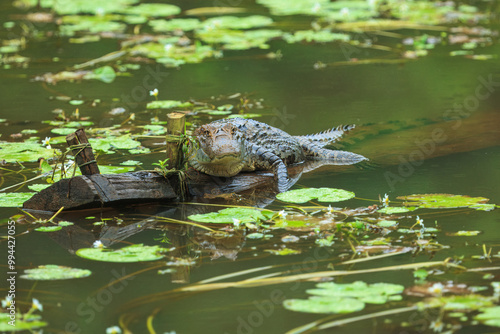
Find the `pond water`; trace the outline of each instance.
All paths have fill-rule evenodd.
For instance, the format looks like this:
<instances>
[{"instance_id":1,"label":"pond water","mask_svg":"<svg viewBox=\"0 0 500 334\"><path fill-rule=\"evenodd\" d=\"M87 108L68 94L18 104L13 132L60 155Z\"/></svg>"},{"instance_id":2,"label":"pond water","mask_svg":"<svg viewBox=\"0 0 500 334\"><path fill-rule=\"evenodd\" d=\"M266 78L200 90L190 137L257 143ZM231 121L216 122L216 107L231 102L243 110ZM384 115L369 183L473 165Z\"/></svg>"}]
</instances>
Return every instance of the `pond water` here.
<instances>
[{"instance_id":1,"label":"pond water","mask_svg":"<svg viewBox=\"0 0 500 334\"><path fill-rule=\"evenodd\" d=\"M369 207L388 194L392 206L403 206L402 195L444 193L488 198L490 203L500 204L500 146L500 71L498 33L500 11L496 2L478 1L470 12L479 15L463 22L423 22L413 18L419 27L401 25L394 29L347 31L351 42L290 42L280 37L262 42L268 46L237 50L220 41L210 44L188 32L154 32L147 23L127 23L123 31L87 33L77 29L70 37L57 22L74 13L50 12L52 2L39 10L3 1L0 5L1 38L3 47L20 42L16 52L3 52L0 60L1 146L35 137L36 144L48 136L53 150L66 150L61 131L69 121L92 121L85 127L90 139L129 134L141 144L139 155L121 147L97 151L99 166L118 166L129 159L137 162L136 170L155 169L153 164L165 158L163 132L153 133L143 126L165 122L168 109L147 109L147 103L156 100L149 92L157 87L159 100L191 101L202 111L187 113L187 123L197 126L226 116L212 115L215 110L236 114L258 114L254 118L296 135L319 132L343 124L356 124L356 128L342 138L337 147L367 156L371 162L361 166L325 166L302 176L292 189L328 187L353 191L356 197L343 202L312 202L296 204L270 200L267 209L278 212L288 205L303 207L309 214L304 218L298 209L286 208L287 216L233 229L233 224L204 224L218 233L184 223L189 215L216 211L225 207L190 204L160 203L62 213L57 217L75 223L56 232L43 233L14 205L5 204L0 213L2 271L9 274L7 233L15 226L16 301L18 322L29 309L34 297L43 304L42 320L47 323L43 333L103 333L112 326L120 326L122 333L306 333L296 328L320 319L325 322L364 316L323 332L417 332L444 331L474 333L497 330L475 319L480 307L446 308L444 304L412 309L426 298L478 294L487 297L486 308L499 302L493 282L499 281L498 210L486 211L469 208L419 208L417 212L384 215ZM366 304L363 310L343 315L299 312L283 307L283 300L308 298L308 290L331 277L319 274L287 280L282 277L334 270L351 272L333 278L336 283L364 282L401 284L406 290L400 300ZM212 54L201 62L164 66L165 58L136 53L80 69L84 71L110 65L114 76L108 83L101 80L60 80L50 76L33 80L47 73L78 70L72 67L125 48L119 43L133 40L134 33L144 38L188 36L191 44L210 45ZM206 19L240 7L239 16L262 15L275 20L268 28L291 32L311 29L311 22L339 33L315 15L280 15L270 1L229 1L225 3L198 1L171 1L183 11L174 17ZM172 248L161 260L126 263L92 261L75 255L77 249L91 247L97 239L114 249L134 244ZM0 153L2 190L39 175L37 158L51 158L53 151L41 147L31 158L16 163ZM91 270L90 277L67 280L29 280L19 277L24 271L47 263ZM429 276L419 281L415 273L419 263L448 260L461 268L442 265L427 268ZM253 206L269 194L245 192L235 204ZM47 183L41 178L23 185L10 188L1 193L30 192L26 185ZM37 12L54 13L44 22L33 22L24 15ZM201 15L184 11L207 6L224 7ZM283 257L267 251L286 248L301 252ZM310 225L295 228L282 220L310 220ZM100 40L80 44L70 39L98 35ZM398 227L376 227L380 220L397 220ZM427 228L438 228L419 235L417 214ZM310 6L328 6L328 1L296 1ZM229 284L261 276L278 279ZM480 231L475 236L455 236L457 231ZM8 295L10 284L2 279L0 293ZM176 39L174 43L159 41L168 49L183 44ZM341 7L360 6L364 1L346 1ZM435 284L451 282L449 291ZM196 283L223 275L213 283ZM247 236L256 232L266 235L256 239ZM464 27L481 29L479 33L469 33ZM333 242L321 248L317 239ZM124 108L123 113L111 114L113 108ZM342 212L331 215L329 205ZM146 38L130 47L148 44ZM222 201L203 199L204 205ZM15 55L29 58L8 61ZM416 234L396 229L413 228ZM465 284L467 293L461 292L459 284ZM426 293L414 293L419 285ZM198 111L194 107L176 109ZM429 293L433 286L440 291ZM451 43L455 37L463 42ZM415 1L423 6L430 2Z\"/></svg>"}]
</instances>

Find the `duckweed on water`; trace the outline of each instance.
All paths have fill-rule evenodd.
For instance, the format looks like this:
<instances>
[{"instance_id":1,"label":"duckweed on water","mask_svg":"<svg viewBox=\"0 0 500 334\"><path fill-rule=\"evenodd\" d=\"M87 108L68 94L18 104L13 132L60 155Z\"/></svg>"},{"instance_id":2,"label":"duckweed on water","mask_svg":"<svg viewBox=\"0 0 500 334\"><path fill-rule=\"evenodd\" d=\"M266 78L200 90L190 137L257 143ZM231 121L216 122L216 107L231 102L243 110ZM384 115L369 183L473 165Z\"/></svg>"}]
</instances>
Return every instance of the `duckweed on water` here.
<instances>
[{"instance_id":1,"label":"duckweed on water","mask_svg":"<svg viewBox=\"0 0 500 334\"><path fill-rule=\"evenodd\" d=\"M79 249L75 254L83 258L96 261L111 262L120 262L124 263L129 262L137 262L158 260L164 257L163 253L167 252L167 249L157 246L144 246L141 244L136 244L115 250L104 248L85 248Z\"/></svg>"},{"instance_id":2,"label":"duckweed on water","mask_svg":"<svg viewBox=\"0 0 500 334\"><path fill-rule=\"evenodd\" d=\"M41 265L36 268L30 269L26 269L23 275L19 277L30 280L63 280L77 278L82 278L87 277L91 275L91 271L86 269L81 269L68 267L64 266L54 265Z\"/></svg>"}]
</instances>

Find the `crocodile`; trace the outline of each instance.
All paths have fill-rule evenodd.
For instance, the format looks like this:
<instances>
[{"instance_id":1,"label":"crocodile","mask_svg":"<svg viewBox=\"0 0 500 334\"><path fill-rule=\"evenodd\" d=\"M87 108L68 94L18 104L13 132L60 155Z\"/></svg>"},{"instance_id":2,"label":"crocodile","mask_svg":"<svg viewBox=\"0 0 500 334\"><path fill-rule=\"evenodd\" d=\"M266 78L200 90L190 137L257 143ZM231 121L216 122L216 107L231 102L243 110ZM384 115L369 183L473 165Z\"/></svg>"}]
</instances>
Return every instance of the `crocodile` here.
<instances>
[{"instance_id":1,"label":"crocodile","mask_svg":"<svg viewBox=\"0 0 500 334\"><path fill-rule=\"evenodd\" d=\"M368 159L361 155L345 151L325 149L324 147L334 142L346 132L352 129L355 125L340 126L318 133L309 135L293 136L280 129L252 119L232 118L218 120L198 127L193 134L199 143L191 151L188 157L189 164L195 169L206 174L222 177L231 177L243 171L268 170L273 171L279 193L285 191L291 186L286 166L300 163L310 160L329 160L329 164L342 165L354 164Z\"/></svg>"}]
</instances>

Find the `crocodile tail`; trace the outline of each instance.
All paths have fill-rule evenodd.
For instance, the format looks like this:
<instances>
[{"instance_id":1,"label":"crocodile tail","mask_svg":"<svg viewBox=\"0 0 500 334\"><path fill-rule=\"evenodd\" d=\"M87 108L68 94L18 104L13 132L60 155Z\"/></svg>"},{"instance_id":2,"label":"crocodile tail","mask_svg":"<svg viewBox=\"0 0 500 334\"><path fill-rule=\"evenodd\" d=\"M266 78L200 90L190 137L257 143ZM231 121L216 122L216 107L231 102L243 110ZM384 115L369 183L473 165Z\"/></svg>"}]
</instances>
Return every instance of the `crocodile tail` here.
<instances>
[{"instance_id":1,"label":"crocodile tail","mask_svg":"<svg viewBox=\"0 0 500 334\"><path fill-rule=\"evenodd\" d=\"M354 124L350 125L341 125L335 128L330 129L325 131L314 134L298 136L294 136L302 145L310 143L313 143L322 147L332 143L339 139L344 133L355 128Z\"/></svg>"},{"instance_id":2,"label":"crocodile tail","mask_svg":"<svg viewBox=\"0 0 500 334\"><path fill-rule=\"evenodd\" d=\"M346 151L325 149L318 145L308 145L306 146L302 146L308 159L315 160L329 160L329 164L340 165L348 165L355 164L364 160L368 160L367 158L361 155L354 153Z\"/></svg>"}]
</instances>

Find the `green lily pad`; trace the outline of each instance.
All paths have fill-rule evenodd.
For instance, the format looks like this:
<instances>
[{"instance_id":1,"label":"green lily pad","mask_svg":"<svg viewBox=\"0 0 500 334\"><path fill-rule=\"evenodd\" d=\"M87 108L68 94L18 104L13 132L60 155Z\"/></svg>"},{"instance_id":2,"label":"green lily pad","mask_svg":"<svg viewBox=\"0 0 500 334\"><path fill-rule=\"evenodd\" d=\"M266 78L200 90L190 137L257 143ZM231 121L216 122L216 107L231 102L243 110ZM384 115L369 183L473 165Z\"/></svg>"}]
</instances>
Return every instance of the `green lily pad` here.
<instances>
[{"instance_id":1,"label":"green lily pad","mask_svg":"<svg viewBox=\"0 0 500 334\"><path fill-rule=\"evenodd\" d=\"M445 296L433 298L427 301L430 305L441 305L445 310L449 311L476 310L493 305L493 302L490 297L488 297L476 294L470 294L468 295L459 295Z\"/></svg>"},{"instance_id":2,"label":"green lily pad","mask_svg":"<svg viewBox=\"0 0 500 334\"><path fill-rule=\"evenodd\" d=\"M414 204L422 208L452 208L467 207L487 202L489 199L482 197L471 197L462 195L444 194L414 194L416 195L402 196L398 197L398 199L406 200L414 202Z\"/></svg>"},{"instance_id":3,"label":"green lily pad","mask_svg":"<svg viewBox=\"0 0 500 334\"><path fill-rule=\"evenodd\" d=\"M382 220L377 223L378 226L383 227L392 227L397 225L398 223L397 221L387 220Z\"/></svg>"},{"instance_id":4,"label":"green lily pad","mask_svg":"<svg viewBox=\"0 0 500 334\"><path fill-rule=\"evenodd\" d=\"M168 250L159 246L144 246L141 244L136 244L115 250L104 248L84 248L80 249L75 253L79 256L83 258L97 261L112 262L137 262L158 260L164 257L164 253Z\"/></svg>"},{"instance_id":5,"label":"green lily pad","mask_svg":"<svg viewBox=\"0 0 500 334\"><path fill-rule=\"evenodd\" d=\"M116 174L130 172L135 170L135 166L112 166L100 165L99 168L101 174Z\"/></svg>"},{"instance_id":6,"label":"green lily pad","mask_svg":"<svg viewBox=\"0 0 500 334\"><path fill-rule=\"evenodd\" d=\"M157 101L153 101L148 103L147 105L147 109L162 109L181 108L187 108L192 107L192 103L172 100L159 100Z\"/></svg>"},{"instance_id":7,"label":"green lily pad","mask_svg":"<svg viewBox=\"0 0 500 334\"><path fill-rule=\"evenodd\" d=\"M475 204L468 207L476 210L483 211L491 211L495 209L495 204Z\"/></svg>"},{"instance_id":8,"label":"green lily pad","mask_svg":"<svg viewBox=\"0 0 500 334\"><path fill-rule=\"evenodd\" d=\"M304 203L317 198L319 202L335 202L344 201L355 197L355 194L352 192L340 189L330 188L309 188L305 189L298 189L285 192L281 193L277 195L277 199L287 202L294 203Z\"/></svg>"},{"instance_id":9,"label":"green lily pad","mask_svg":"<svg viewBox=\"0 0 500 334\"><path fill-rule=\"evenodd\" d=\"M289 43L306 42L310 42L323 43L335 41L341 41L346 42L350 40L350 36L346 34L338 33L333 33L327 30L316 31L314 30L300 30L302 31L297 31L293 34L285 34L284 39Z\"/></svg>"},{"instance_id":10,"label":"green lily pad","mask_svg":"<svg viewBox=\"0 0 500 334\"><path fill-rule=\"evenodd\" d=\"M403 213L415 210L417 208L415 207L385 207L380 209L376 212L388 214L392 214Z\"/></svg>"},{"instance_id":11,"label":"green lily pad","mask_svg":"<svg viewBox=\"0 0 500 334\"><path fill-rule=\"evenodd\" d=\"M65 136L74 132L78 130L77 128L69 128L63 127L65 128L57 128L51 129L51 132L56 134Z\"/></svg>"},{"instance_id":12,"label":"green lily pad","mask_svg":"<svg viewBox=\"0 0 500 334\"><path fill-rule=\"evenodd\" d=\"M236 219L243 223L248 222L252 222L260 220L265 220L266 218L263 213L259 210L247 208L226 208L217 212L213 212L204 214L200 214L192 215L188 216L189 219L197 222L208 223L220 223L233 224L235 219Z\"/></svg>"},{"instance_id":13,"label":"green lily pad","mask_svg":"<svg viewBox=\"0 0 500 334\"><path fill-rule=\"evenodd\" d=\"M115 153L114 149L127 149L127 150L139 148L141 144L139 141L132 139L130 133L125 135L117 136L108 136L101 138L90 138L89 142L94 150L102 151L108 154Z\"/></svg>"},{"instance_id":14,"label":"green lily pad","mask_svg":"<svg viewBox=\"0 0 500 334\"><path fill-rule=\"evenodd\" d=\"M36 268L32 269L26 269L24 274L19 277L30 280L62 280L87 277L91 275L91 271L90 270L74 268L64 266L54 265L41 265Z\"/></svg>"},{"instance_id":15,"label":"green lily pad","mask_svg":"<svg viewBox=\"0 0 500 334\"><path fill-rule=\"evenodd\" d=\"M480 231L458 231L452 234L454 236L476 236L480 234L482 232Z\"/></svg>"},{"instance_id":16,"label":"green lily pad","mask_svg":"<svg viewBox=\"0 0 500 334\"><path fill-rule=\"evenodd\" d=\"M268 252L272 254L277 255L283 256L288 255L300 254L301 252L302 251L285 248L284 248L279 250L269 249L263 250L266 252Z\"/></svg>"},{"instance_id":17,"label":"green lily pad","mask_svg":"<svg viewBox=\"0 0 500 334\"><path fill-rule=\"evenodd\" d=\"M57 226L43 226L36 228L35 227L35 231L42 232L54 232L58 231L62 229L62 226L55 225Z\"/></svg>"},{"instance_id":18,"label":"green lily pad","mask_svg":"<svg viewBox=\"0 0 500 334\"><path fill-rule=\"evenodd\" d=\"M182 10L180 8L174 5L169 4L151 3L143 3L136 6L126 8L126 9L121 11L122 13L150 17L163 17L175 15L179 14Z\"/></svg>"},{"instance_id":19,"label":"green lily pad","mask_svg":"<svg viewBox=\"0 0 500 334\"><path fill-rule=\"evenodd\" d=\"M186 19L156 20L152 20L147 23L152 27L154 31L159 32L166 32L178 30L186 31L190 31L199 28L201 25L201 21L197 19L191 18L184 18Z\"/></svg>"},{"instance_id":20,"label":"green lily pad","mask_svg":"<svg viewBox=\"0 0 500 334\"><path fill-rule=\"evenodd\" d=\"M66 36L73 36L76 32L83 31L87 31L91 33L96 33L109 31L118 32L122 32L126 29L126 24L119 22L113 20L120 20L122 16L116 15L98 15L94 16L82 15L66 15L61 18L62 24L60 27L61 33Z\"/></svg>"},{"instance_id":21,"label":"green lily pad","mask_svg":"<svg viewBox=\"0 0 500 334\"><path fill-rule=\"evenodd\" d=\"M245 50L254 48L269 49L268 41L282 36L283 32L279 30L267 29L260 29L247 31L224 29L214 29L210 30L196 30L196 36L206 43L211 44L223 44L223 49L234 50Z\"/></svg>"},{"instance_id":22,"label":"green lily pad","mask_svg":"<svg viewBox=\"0 0 500 334\"><path fill-rule=\"evenodd\" d=\"M41 316L36 314L22 314L16 313L15 317L16 321L15 322L15 326L10 325L9 322L11 321L9 313L0 313L0 332L10 333L11 332L25 331L30 330L35 330L47 326L47 323L41 320Z\"/></svg>"},{"instance_id":23,"label":"green lily pad","mask_svg":"<svg viewBox=\"0 0 500 334\"><path fill-rule=\"evenodd\" d=\"M480 310L483 312L474 317L474 320L475 319L487 325L496 327L500 327L500 306L494 306L496 307L491 307Z\"/></svg>"},{"instance_id":24,"label":"green lily pad","mask_svg":"<svg viewBox=\"0 0 500 334\"><path fill-rule=\"evenodd\" d=\"M48 158L52 157L54 153L54 149L48 149L40 143L39 144L38 139L31 138L23 142L8 142L0 141L0 158L6 162L13 163L17 161L22 162L32 162L37 161L39 157L43 157Z\"/></svg>"},{"instance_id":25,"label":"green lily pad","mask_svg":"<svg viewBox=\"0 0 500 334\"><path fill-rule=\"evenodd\" d=\"M264 234L263 233L255 232L256 233L251 233L247 235L246 236L247 239L260 239L264 238Z\"/></svg>"},{"instance_id":26,"label":"green lily pad","mask_svg":"<svg viewBox=\"0 0 500 334\"><path fill-rule=\"evenodd\" d=\"M75 224L73 222L65 221L61 221L57 223L59 224L57 225L65 227L66 226L71 226Z\"/></svg>"},{"instance_id":27,"label":"green lily pad","mask_svg":"<svg viewBox=\"0 0 500 334\"><path fill-rule=\"evenodd\" d=\"M142 165L142 162L134 160L128 160L121 162L120 165L125 166L135 166Z\"/></svg>"},{"instance_id":28,"label":"green lily pad","mask_svg":"<svg viewBox=\"0 0 500 334\"><path fill-rule=\"evenodd\" d=\"M360 281L348 284L339 284L331 282L317 284L315 289L309 289L306 293L314 295L305 300L294 299L290 300L285 300L283 304L285 308L295 311L311 313L349 313L358 311L364 308L365 303L382 304L390 300L401 299L400 295L404 289L402 285L386 283L378 283L370 284Z\"/></svg>"},{"instance_id":29,"label":"green lily pad","mask_svg":"<svg viewBox=\"0 0 500 334\"><path fill-rule=\"evenodd\" d=\"M284 308L292 311L310 313L332 313L337 314L357 312L363 309L365 305L362 301L351 298L345 298L335 297L327 300L324 299L310 298L306 300L296 299L289 299L284 301L283 304Z\"/></svg>"},{"instance_id":30,"label":"green lily pad","mask_svg":"<svg viewBox=\"0 0 500 334\"><path fill-rule=\"evenodd\" d=\"M92 0L44 0L40 1L36 0L20 0L15 3L18 7L24 8L29 7L36 7L39 3L42 8L51 8L58 14L62 15L83 13L98 14L116 12L130 5L138 2L138 0L116 0L112 1Z\"/></svg>"},{"instance_id":31,"label":"green lily pad","mask_svg":"<svg viewBox=\"0 0 500 334\"><path fill-rule=\"evenodd\" d=\"M31 190L38 192L50 186L50 184L31 184L33 185L28 185L28 188Z\"/></svg>"},{"instance_id":32,"label":"green lily pad","mask_svg":"<svg viewBox=\"0 0 500 334\"><path fill-rule=\"evenodd\" d=\"M245 17L227 16L223 16L213 17L207 20L202 23L202 27L204 30L223 29L249 29L266 26L272 24L273 20L269 17L258 15L254 15Z\"/></svg>"},{"instance_id":33,"label":"green lily pad","mask_svg":"<svg viewBox=\"0 0 500 334\"><path fill-rule=\"evenodd\" d=\"M307 293L318 296L331 297L331 296L338 297L344 297L357 298L366 303L385 303L388 296L402 293L404 289L404 286L396 284L382 283L376 283L368 285L367 283L361 281L357 281L349 284L340 284L332 282L320 283L316 285L318 289L311 289L307 290Z\"/></svg>"},{"instance_id":34,"label":"green lily pad","mask_svg":"<svg viewBox=\"0 0 500 334\"><path fill-rule=\"evenodd\" d=\"M0 195L0 207L21 207L23 203L32 197L35 193L33 192L21 192L5 193L1 192Z\"/></svg>"}]
</instances>

